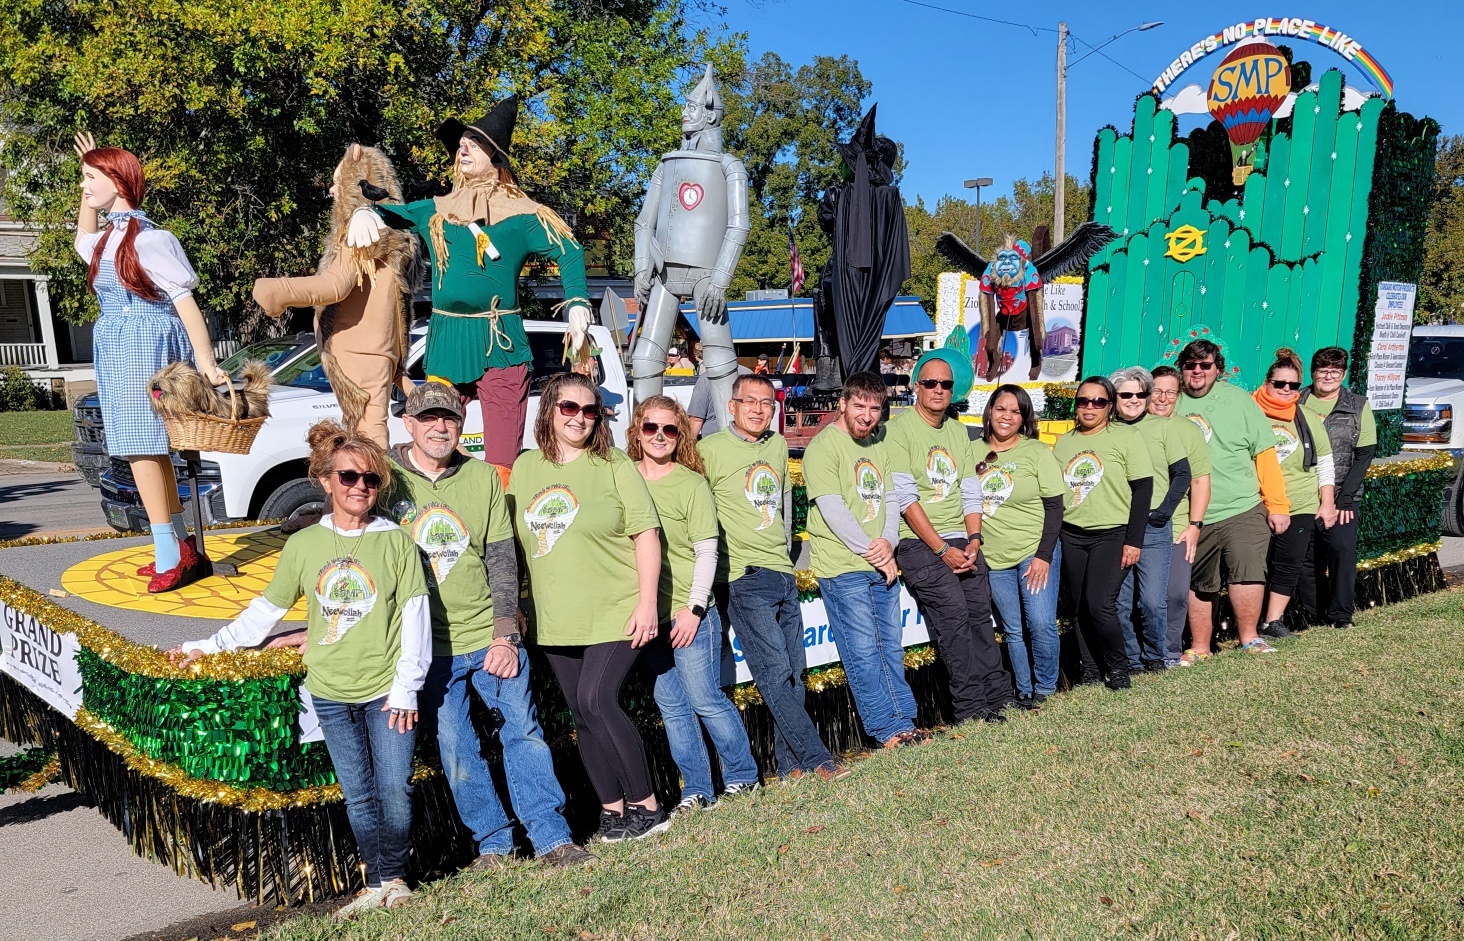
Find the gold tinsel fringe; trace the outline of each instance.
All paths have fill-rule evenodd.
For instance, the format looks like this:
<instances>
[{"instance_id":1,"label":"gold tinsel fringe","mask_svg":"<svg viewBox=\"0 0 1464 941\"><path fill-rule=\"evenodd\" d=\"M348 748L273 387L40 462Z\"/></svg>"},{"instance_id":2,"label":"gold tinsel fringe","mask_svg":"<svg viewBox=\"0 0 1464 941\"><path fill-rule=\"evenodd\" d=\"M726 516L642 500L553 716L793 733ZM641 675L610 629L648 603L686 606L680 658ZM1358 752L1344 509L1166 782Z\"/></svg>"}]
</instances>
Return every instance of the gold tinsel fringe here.
<instances>
[{"instance_id":1,"label":"gold tinsel fringe","mask_svg":"<svg viewBox=\"0 0 1464 941\"><path fill-rule=\"evenodd\" d=\"M804 486L805 483L802 472L802 459L789 458L789 478L791 486Z\"/></svg>"},{"instance_id":2,"label":"gold tinsel fringe","mask_svg":"<svg viewBox=\"0 0 1464 941\"><path fill-rule=\"evenodd\" d=\"M81 535L59 536L28 536L5 540L0 540L0 550L41 545L52 545L129 538L139 538L147 534L129 532L108 531ZM278 524L281 520L248 520L215 524L205 527L205 532L267 526Z\"/></svg>"},{"instance_id":3,"label":"gold tinsel fringe","mask_svg":"<svg viewBox=\"0 0 1464 941\"><path fill-rule=\"evenodd\" d=\"M1442 541L1437 541L1418 545L1389 553L1373 558L1359 561L1356 568L1360 571L1366 571L1383 566L1416 558L1438 551L1442 548Z\"/></svg>"},{"instance_id":4,"label":"gold tinsel fringe","mask_svg":"<svg viewBox=\"0 0 1464 941\"><path fill-rule=\"evenodd\" d=\"M842 666L835 665L809 672L804 677L805 688L813 693L847 685L847 674ZM938 656L933 646L923 645L907 649L902 660L907 670L921 669L934 663ZM730 697L735 705L742 711L751 706L762 704L763 700L754 683L746 682L736 686L731 690Z\"/></svg>"},{"instance_id":5,"label":"gold tinsel fringe","mask_svg":"<svg viewBox=\"0 0 1464 941\"><path fill-rule=\"evenodd\" d=\"M1402 477L1410 474L1451 468L1454 464L1453 458L1446 454L1437 454L1419 458L1401 461L1376 462L1371 465L1365 476L1367 480L1389 477Z\"/></svg>"},{"instance_id":6,"label":"gold tinsel fringe","mask_svg":"<svg viewBox=\"0 0 1464 941\"><path fill-rule=\"evenodd\" d=\"M23 793L34 793L49 784L60 772L60 757L53 755L45 766L16 785L14 790Z\"/></svg>"}]
</instances>

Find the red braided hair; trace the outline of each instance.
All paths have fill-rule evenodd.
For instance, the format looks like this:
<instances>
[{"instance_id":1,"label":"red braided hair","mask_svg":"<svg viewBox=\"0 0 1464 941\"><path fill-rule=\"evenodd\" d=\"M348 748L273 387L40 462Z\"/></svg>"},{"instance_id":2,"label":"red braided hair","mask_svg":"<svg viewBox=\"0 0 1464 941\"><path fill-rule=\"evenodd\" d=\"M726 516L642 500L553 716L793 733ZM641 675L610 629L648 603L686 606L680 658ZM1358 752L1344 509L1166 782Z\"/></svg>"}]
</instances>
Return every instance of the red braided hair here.
<instances>
[{"instance_id":1,"label":"red braided hair","mask_svg":"<svg viewBox=\"0 0 1464 941\"><path fill-rule=\"evenodd\" d=\"M139 208L147 187L143 169L137 157L127 150L116 147L102 147L87 152L82 158L83 163L106 175L116 188L119 196L133 208ZM135 219L129 224L115 255L115 266L118 279L127 290L147 301L161 301L163 296L141 265L136 252L135 241L141 226ZM94 283L107 240L105 233L111 229L110 224L97 242L88 270L88 284L95 292Z\"/></svg>"}]
</instances>

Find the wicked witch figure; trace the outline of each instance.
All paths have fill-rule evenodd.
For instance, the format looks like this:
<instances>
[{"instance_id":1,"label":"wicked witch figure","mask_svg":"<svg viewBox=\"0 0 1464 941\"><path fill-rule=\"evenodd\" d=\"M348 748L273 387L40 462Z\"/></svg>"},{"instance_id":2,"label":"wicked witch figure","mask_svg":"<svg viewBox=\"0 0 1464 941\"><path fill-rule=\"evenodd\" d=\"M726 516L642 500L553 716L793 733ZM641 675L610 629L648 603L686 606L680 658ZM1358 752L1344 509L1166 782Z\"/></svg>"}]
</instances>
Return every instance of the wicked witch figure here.
<instances>
[{"instance_id":1,"label":"wicked witch figure","mask_svg":"<svg viewBox=\"0 0 1464 941\"><path fill-rule=\"evenodd\" d=\"M1086 221L1056 247L1036 255L1027 241L1007 236L1003 247L989 263L953 234L945 231L937 240L936 247L956 268L980 280L982 318L982 347L976 360L986 362L982 377L990 383L1012 370L1009 381L1034 381L1040 376L1042 349L1045 338L1042 291L1043 283L1079 268L1116 236L1110 227L1100 223ZM1008 332L1016 333L1018 342L1010 363L1006 361L1005 339ZM1044 248L1048 234L1045 226L1038 228L1035 240Z\"/></svg>"},{"instance_id":2,"label":"wicked witch figure","mask_svg":"<svg viewBox=\"0 0 1464 941\"><path fill-rule=\"evenodd\" d=\"M698 314L703 354L702 368L708 379L719 420L724 425L737 367L725 294L734 274L749 231L747 173L741 160L723 152L721 127L724 107L708 65L701 80L688 96L682 112L682 148L664 156L653 175L641 211L635 223L635 294L643 312L634 355L635 394L640 401L661 392L669 345L682 299L692 298Z\"/></svg>"},{"instance_id":3,"label":"wicked witch figure","mask_svg":"<svg viewBox=\"0 0 1464 941\"><path fill-rule=\"evenodd\" d=\"M818 209L818 222L829 235L833 253L821 271L814 297L815 323L814 348L818 371L812 388L820 393L841 390L844 375L875 368L885 317L911 271L903 199L893 179L899 149L891 139L875 134L876 105L870 107L849 142L837 144L842 181L827 188Z\"/></svg>"},{"instance_id":4,"label":"wicked witch figure","mask_svg":"<svg viewBox=\"0 0 1464 941\"><path fill-rule=\"evenodd\" d=\"M448 194L403 205L384 202L353 212L347 244L354 249L375 244L387 228L416 232L426 241L431 261L432 312L426 346L426 372L457 387L465 402L476 396L480 401L484 432L483 456L505 479L521 448L526 418L532 354L518 304L518 275L529 256L539 256L557 263L564 290L572 353L582 358L588 353L589 303L587 297L583 251L566 223L553 211L529 198L518 186L508 157L518 110L518 99L510 96L470 126L449 118L435 132L453 158L453 189Z\"/></svg>"},{"instance_id":5,"label":"wicked witch figure","mask_svg":"<svg viewBox=\"0 0 1464 941\"><path fill-rule=\"evenodd\" d=\"M335 170L330 191L333 202L330 227L315 275L306 277L257 279L252 297L269 316L278 317L289 307L315 307L314 326L324 371L340 405L345 426L375 440L383 449L388 445L387 422L391 386L402 376L410 314L410 298L415 279L416 243L410 234L387 229L375 244L353 248L347 245L348 226L355 210L372 205L365 192L400 203L402 196L397 177L388 157L377 148L351 144Z\"/></svg>"}]
</instances>

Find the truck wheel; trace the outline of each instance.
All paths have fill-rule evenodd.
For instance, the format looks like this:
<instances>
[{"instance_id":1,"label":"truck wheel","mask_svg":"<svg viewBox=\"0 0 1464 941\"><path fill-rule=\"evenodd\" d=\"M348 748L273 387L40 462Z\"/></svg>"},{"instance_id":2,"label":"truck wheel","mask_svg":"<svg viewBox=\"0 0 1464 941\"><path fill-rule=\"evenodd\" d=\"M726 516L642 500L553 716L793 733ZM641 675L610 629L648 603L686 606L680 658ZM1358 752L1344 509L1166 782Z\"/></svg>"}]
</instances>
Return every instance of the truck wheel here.
<instances>
[{"instance_id":1,"label":"truck wheel","mask_svg":"<svg viewBox=\"0 0 1464 941\"><path fill-rule=\"evenodd\" d=\"M1442 530L1444 535L1452 537L1464 536L1464 486L1460 486L1464 478L1464 465L1461 465L1461 470L1451 485L1446 489L1442 511Z\"/></svg>"},{"instance_id":2,"label":"truck wheel","mask_svg":"<svg viewBox=\"0 0 1464 941\"><path fill-rule=\"evenodd\" d=\"M265 501L260 510L260 518L286 520L299 515L322 512L324 507L324 495L321 489L307 479L296 479L287 482L276 489Z\"/></svg>"}]
</instances>

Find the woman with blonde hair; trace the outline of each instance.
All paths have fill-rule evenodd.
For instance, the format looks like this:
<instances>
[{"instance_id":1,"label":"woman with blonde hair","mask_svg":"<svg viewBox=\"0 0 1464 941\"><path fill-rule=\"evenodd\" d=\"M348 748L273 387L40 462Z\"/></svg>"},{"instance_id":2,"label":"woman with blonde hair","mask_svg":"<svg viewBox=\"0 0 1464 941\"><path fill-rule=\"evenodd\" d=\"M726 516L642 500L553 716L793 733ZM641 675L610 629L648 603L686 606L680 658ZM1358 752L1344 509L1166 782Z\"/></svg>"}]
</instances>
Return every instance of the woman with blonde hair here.
<instances>
[{"instance_id":1,"label":"woman with blonde hair","mask_svg":"<svg viewBox=\"0 0 1464 941\"><path fill-rule=\"evenodd\" d=\"M332 512L288 538L269 586L238 618L208 639L184 644L168 652L171 660L185 666L202 656L261 644L301 596L307 599L308 627L303 649L306 691L310 694L341 789L364 870L366 888L336 915L349 920L366 909L401 906L411 895L405 881L412 813L411 775L418 699L432 656L428 592L420 557L413 539L388 518L374 513L389 474L385 452L372 440L329 420L311 426L309 474L330 497Z\"/></svg>"},{"instance_id":2,"label":"woman with blonde hair","mask_svg":"<svg viewBox=\"0 0 1464 941\"><path fill-rule=\"evenodd\" d=\"M682 777L682 796L677 811L709 806L716 798L702 726L711 737L720 758L726 795L743 793L758 787L758 772L739 711L722 690L721 669L723 626L710 596L718 562L718 526L715 505L688 416L679 403L667 396L656 395L639 402L632 416L628 451L646 482L659 517L662 552L658 616L669 645L669 655L657 658L654 696L663 719L671 752Z\"/></svg>"},{"instance_id":3,"label":"woman with blonde hair","mask_svg":"<svg viewBox=\"0 0 1464 941\"><path fill-rule=\"evenodd\" d=\"M521 454L514 464L508 489L510 511L529 577L534 639L542 647L564 693L576 727L579 752L602 807L599 837L609 841L641 838L666 829L671 821L654 796L641 735L619 704L621 691L642 650L658 633L658 587L662 565L658 514L645 483L631 459L613 446L601 394L591 378L568 371L554 376L544 387L534 431L538 448Z\"/></svg>"}]
</instances>

